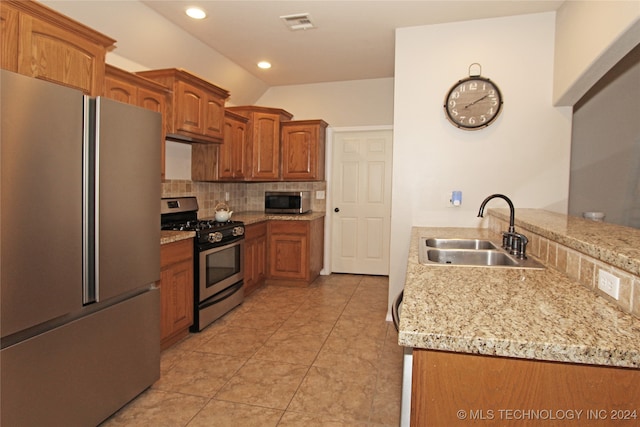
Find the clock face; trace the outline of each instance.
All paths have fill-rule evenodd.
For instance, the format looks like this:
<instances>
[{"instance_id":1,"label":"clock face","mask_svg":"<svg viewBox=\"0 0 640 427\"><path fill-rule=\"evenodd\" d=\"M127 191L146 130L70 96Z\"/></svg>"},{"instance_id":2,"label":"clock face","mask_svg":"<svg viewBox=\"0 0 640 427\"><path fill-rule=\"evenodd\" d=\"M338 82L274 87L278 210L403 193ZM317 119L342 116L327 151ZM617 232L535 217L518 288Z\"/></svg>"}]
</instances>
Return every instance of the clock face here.
<instances>
[{"instance_id":1,"label":"clock face","mask_svg":"<svg viewBox=\"0 0 640 427\"><path fill-rule=\"evenodd\" d=\"M446 97L444 107L446 116L451 123L460 128L466 130L475 130L483 128L492 123L498 116L501 111L503 102L501 94L497 86L487 78L479 77L469 77L469 78L461 80L451 88Z\"/></svg>"}]
</instances>

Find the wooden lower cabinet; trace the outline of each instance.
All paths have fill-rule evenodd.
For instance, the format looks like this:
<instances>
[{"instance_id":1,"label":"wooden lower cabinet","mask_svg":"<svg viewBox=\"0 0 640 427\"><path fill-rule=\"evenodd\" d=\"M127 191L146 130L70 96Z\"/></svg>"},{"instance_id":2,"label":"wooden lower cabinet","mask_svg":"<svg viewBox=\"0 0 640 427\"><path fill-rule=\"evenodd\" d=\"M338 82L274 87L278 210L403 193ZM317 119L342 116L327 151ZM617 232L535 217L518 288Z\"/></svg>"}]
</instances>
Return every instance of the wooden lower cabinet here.
<instances>
[{"instance_id":1,"label":"wooden lower cabinet","mask_svg":"<svg viewBox=\"0 0 640 427\"><path fill-rule=\"evenodd\" d=\"M640 424L640 370L590 365L507 358L418 349L414 349L411 406L411 427L448 427L477 425L488 426L516 426L520 427L541 426L628 426Z\"/></svg>"},{"instance_id":2,"label":"wooden lower cabinet","mask_svg":"<svg viewBox=\"0 0 640 427\"><path fill-rule=\"evenodd\" d=\"M194 266L193 259L193 238L166 244L161 246L161 277L158 283L161 295L161 348L166 349L181 339L189 333L189 328L193 323L193 299L194 285L193 270Z\"/></svg>"},{"instance_id":3,"label":"wooden lower cabinet","mask_svg":"<svg viewBox=\"0 0 640 427\"><path fill-rule=\"evenodd\" d=\"M294 285L305 285L310 283L318 276L322 266L324 243L324 218L320 218L310 221L303 221L271 220L268 225L269 247L269 266L268 279L281 283L285 282Z\"/></svg>"},{"instance_id":4,"label":"wooden lower cabinet","mask_svg":"<svg viewBox=\"0 0 640 427\"><path fill-rule=\"evenodd\" d=\"M255 290L264 284L267 274L267 222L261 222L254 224L245 225L245 254L244 261L245 265L244 272L244 278L245 296L247 296Z\"/></svg>"}]
</instances>

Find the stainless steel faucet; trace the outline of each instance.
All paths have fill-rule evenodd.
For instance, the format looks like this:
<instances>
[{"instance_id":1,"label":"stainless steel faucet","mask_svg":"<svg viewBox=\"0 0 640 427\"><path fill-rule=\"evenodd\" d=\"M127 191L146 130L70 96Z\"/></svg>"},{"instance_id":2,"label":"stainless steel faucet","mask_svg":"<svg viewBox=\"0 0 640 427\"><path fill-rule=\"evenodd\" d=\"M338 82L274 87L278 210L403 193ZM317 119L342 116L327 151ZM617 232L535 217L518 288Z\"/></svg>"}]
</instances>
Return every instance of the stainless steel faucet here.
<instances>
[{"instance_id":1,"label":"stainless steel faucet","mask_svg":"<svg viewBox=\"0 0 640 427\"><path fill-rule=\"evenodd\" d=\"M510 252L509 253L521 259L526 259L526 247L528 240L526 236L515 232L514 222L515 220L515 209L513 203L507 196L500 194L493 194L488 197L482 202L479 210L478 217L483 217L483 214L485 206L492 198L502 198L508 203L510 210L510 218L508 231L502 233L502 247Z\"/></svg>"}]
</instances>

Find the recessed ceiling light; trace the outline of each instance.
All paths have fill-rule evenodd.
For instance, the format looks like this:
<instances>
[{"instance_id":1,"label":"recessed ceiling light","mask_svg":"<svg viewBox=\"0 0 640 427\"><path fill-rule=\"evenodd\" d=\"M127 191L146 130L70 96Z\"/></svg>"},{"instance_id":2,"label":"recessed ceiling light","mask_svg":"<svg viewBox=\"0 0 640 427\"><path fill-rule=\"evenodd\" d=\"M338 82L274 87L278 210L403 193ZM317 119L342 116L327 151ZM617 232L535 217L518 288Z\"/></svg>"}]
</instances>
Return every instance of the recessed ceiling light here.
<instances>
[{"instance_id":1,"label":"recessed ceiling light","mask_svg":"<svg viewBox=\"0 0 640 427\"><path fill-rule=\"evenodd\" d=\"M188 16L194 19L203 19L207 16L206 15L205 11L199 8L195 7L189 7L185 12Z\"/></svg>"},{"instance_id":2,"label":"recessed ceiling light","mask_svg":"<svg viewBox=\"0 0 640 427\"><path fill-rule=\"evenodd\" d=\"M271 68L271 63L270 63L266 61L261 61L257 64L259 68L263 69L267 69Z\"/></svg>"}]
</instances>

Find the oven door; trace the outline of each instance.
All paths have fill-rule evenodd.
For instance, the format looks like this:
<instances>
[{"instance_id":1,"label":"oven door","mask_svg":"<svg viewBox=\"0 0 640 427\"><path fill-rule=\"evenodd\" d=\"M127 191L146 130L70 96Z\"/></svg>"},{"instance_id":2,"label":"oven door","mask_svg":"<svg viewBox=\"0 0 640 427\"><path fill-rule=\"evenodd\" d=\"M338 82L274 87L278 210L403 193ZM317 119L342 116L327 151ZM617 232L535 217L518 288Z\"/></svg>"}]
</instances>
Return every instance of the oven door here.
<instances>
[{"instance_id":1,"label":"oven door","mask_svg":"<svg viewBox=\"0 0 640 427\"><path fill-rule=\"evenodd\" d=\"M198 286L199 296L198 300L201 302L243 279L244 258L244 240L239 240L229 244L205 250L199 253L199 281Z\"/></svg>"}]
</instances>

